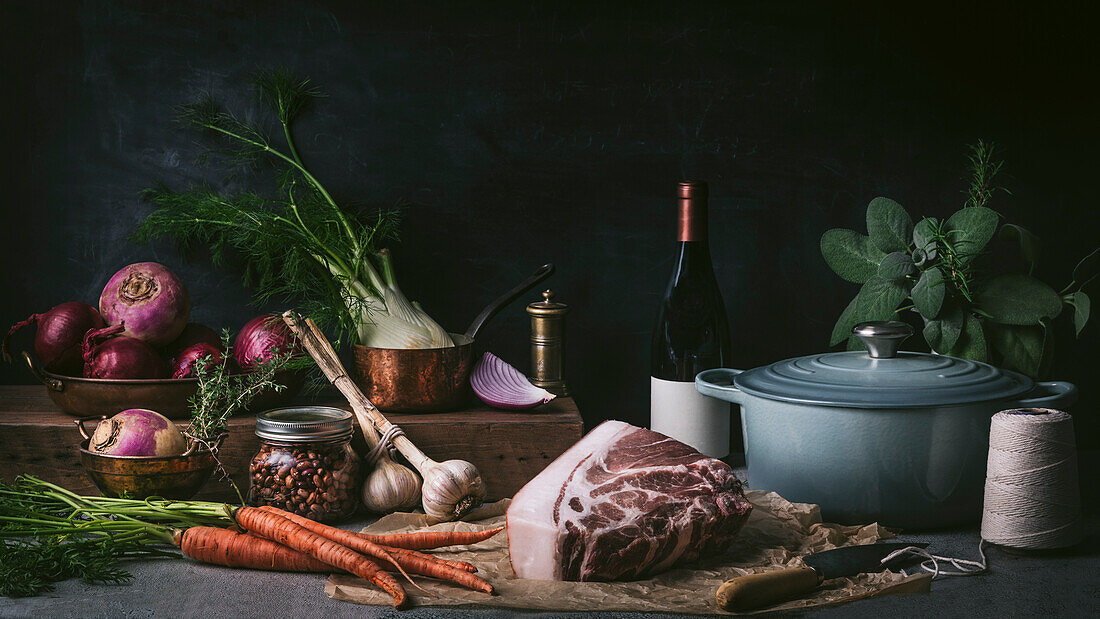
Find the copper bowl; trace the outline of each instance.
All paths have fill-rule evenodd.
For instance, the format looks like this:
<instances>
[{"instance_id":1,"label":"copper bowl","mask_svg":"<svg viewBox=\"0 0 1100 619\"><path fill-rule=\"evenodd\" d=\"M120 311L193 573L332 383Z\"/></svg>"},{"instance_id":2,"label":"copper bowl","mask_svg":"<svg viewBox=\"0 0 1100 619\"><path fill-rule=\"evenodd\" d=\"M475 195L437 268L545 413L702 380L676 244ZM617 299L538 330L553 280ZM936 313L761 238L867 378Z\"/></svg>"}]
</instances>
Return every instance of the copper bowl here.
<instances>
[{"instance_id":1,"label":"copper bowl","mask_svg":"<svg viewBox=\"0 0 1100 619\"><path fill-rule=\"evenodd\" d=\"M455 347L428 349L395 349L375 348L358 345L353 346L353 380L373 404L384 411L403 412L439 412L460 408L469 402L471 395L469 377L474 364L473 338L460 334L450 334L455 342Z\"/></svg>"},{"instance_id":2,"label":"copper bowl","mask_svg":"<svg viewBox=\"0 0 1100 619\"><path fill-rule=\"evenodd\" d=\"M155 411L170 419L187 419L190 415L191 407L189 400L198 390L198 380L194 378L176 379L99 379L65 376L52 373L39 366L30 354L24 350L23 356L32 374L46 386L47 393L53 402L64 412L78 417L110 415L132 408L142 408ZM299 376L287 381L287 389L277 393L261 392L250 408L256 410L274 407L284 403L299 391L303 381Z\"/></svg>"},{"instance_id":3,"label":"copper bowl","mask_svg":"<svg viewBox=\"0 0 1100 619\"><path fill-rule=\"evenodd\" d=\"M468 379L475 363L473 343L482 326L505 306L554 272L554 265L549 263L542 266L521 283L488 305L473 321L465 334L451 334L455 347L424 349L391 349L354 345L352 352L353 360L352 379L373 404L384 411L422 413L440 412L461 408L469 402L472 392Z\"/></svg>"},{"instance_id":4,"label":"copper bowl","mask_svg":"<svg viewBox=\"0 0 1100 619\"><path fill-rule=\"evenodd\" d=\"M210 449L192 441L184 453L177 456L119 456L96 453L88 450L90 439L83 422L96 417L75 420L84 438L80 445L81 464L97 488L104 496L143 499L154 496L177 500L187 500L194 496L209 478L217 464ZM223 433L211 447L216 450L227 435Z\"/></svg>"}]
</instances>

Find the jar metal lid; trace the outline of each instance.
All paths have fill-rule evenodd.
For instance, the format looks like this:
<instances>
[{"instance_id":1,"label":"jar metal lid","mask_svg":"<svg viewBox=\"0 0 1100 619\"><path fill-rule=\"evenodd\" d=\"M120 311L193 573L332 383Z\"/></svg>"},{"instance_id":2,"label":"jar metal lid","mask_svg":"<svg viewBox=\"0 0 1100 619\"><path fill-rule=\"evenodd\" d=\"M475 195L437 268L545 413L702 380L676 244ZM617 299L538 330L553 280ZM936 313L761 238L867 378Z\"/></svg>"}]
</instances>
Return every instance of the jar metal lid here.
<instances>
[{"instance_id":1,"label":"jar metal lid","mask_svg":"<svg viewBox=\"0 0 1100 619\"><path fill-rule=\"evenodd\" d=\"M274 409L262 413L257 416L255 435L263 440L294 442L317 442L338 440L350 438L353 434L352 413L334 407L314 406L300 406Z\"/></svg>"}]
</instances>

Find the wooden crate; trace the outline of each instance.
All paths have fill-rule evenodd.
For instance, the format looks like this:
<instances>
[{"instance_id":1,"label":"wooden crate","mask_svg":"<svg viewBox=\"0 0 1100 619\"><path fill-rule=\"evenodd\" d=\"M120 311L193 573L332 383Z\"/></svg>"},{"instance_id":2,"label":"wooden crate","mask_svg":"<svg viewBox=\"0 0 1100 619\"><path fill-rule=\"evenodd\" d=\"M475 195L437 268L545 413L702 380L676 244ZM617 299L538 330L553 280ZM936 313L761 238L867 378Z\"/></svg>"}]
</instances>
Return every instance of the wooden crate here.
<instances>
[{"instance_id":1,"label":"wooden crate","mask_svg":"<svg viewBox=\"0 0 1100 619\"><path fill-rule=\"evenodd\" d=\"M386 414L392 422L402 427L408 437L429 456L436 460L465 459L479 467L491 500L511 496L553 460L582 437L583 424L573 398L558 398L530 413L508 413L481 407L458 412L435 414ZM80 493L98 494L80 465L78 447L80 437L72 417L60 411L48 397L43 386L0 386L0 479L9 480L20 474L30 474ZM229 437L220 450L220 458L243 492L247 491L247 464L258 448L258 438L254 435L255 417L247 416L231 419ZM211 479L197 495L197 499L228 500L235 496L227 484ZM332 400L315 403L346 408L346 402ZM356 444L362 447L362 438L356 437Z\"/></svg>"}]
</instances>

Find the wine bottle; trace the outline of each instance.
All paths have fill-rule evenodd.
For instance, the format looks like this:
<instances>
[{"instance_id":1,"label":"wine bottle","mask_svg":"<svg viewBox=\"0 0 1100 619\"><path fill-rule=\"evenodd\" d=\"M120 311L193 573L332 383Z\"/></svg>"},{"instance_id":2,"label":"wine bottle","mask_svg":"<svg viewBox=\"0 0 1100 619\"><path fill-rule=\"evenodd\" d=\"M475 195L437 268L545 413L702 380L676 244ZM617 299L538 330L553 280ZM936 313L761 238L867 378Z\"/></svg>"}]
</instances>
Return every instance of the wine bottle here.
<instances>
[{"instance_id":1,"label":"wine bottle","mask_svg":"<svg viewBox=\"0 0 1100 619\"><path fill-rule=\"evenodd\" d=\"M705 182L680 182L679 188L678 231L678 253L670 280L658 312L652 340L651 359L651 429L681 441L712 457L721 458L730 453L730 403L702 395L695 390L694 378L701 371L725 366L730 360L730 340L727 316L710 257L707 226L708 187Z\"/></svg>"}]
</instances>

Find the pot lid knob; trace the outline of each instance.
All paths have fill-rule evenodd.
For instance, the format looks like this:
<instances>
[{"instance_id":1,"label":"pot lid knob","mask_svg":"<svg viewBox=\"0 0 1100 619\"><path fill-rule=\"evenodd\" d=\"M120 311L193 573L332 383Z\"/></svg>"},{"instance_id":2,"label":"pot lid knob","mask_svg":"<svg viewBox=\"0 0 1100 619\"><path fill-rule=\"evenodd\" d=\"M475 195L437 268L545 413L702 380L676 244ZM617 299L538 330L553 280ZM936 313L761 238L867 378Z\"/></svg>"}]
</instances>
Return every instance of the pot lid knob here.
<instances>
[{"instance_id":1,"label":"pot lid knob","mask_svg":"<svg viewBox=\"0 0 1100 619\"><path fill-rule=\"evenodd\" d=\"M902 342L913 334L913 329L908 323L897 321L870 321L856 325L853 329L853 334L860 338L867 349L870 357L876 359L895 358Z\"/></svg>"}]
</instances>

